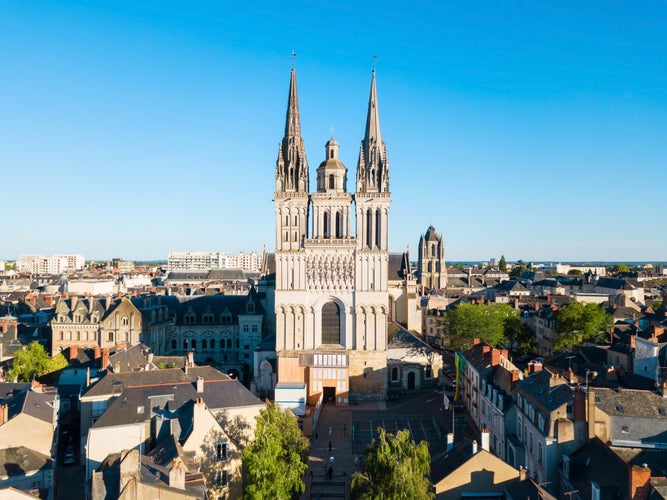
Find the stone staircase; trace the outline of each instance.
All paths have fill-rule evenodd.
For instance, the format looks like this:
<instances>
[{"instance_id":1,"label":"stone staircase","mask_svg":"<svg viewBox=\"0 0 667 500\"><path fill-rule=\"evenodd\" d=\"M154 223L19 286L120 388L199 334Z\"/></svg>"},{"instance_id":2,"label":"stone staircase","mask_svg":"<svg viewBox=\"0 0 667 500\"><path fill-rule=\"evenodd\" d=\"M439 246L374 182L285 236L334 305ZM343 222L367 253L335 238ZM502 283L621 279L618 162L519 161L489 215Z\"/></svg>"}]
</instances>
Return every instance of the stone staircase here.
<instances>
[{"instance_id":1,"label":"stone staircase","mask_svg":"<svg viewBox=\"0 0 667 500\"><path fill-rule=\"evenodd\" d=\"M336 498L341 499L345 499L349 498L348 489L348 477L343 475L333 475L330 480L326 475L315 475L310 478L309 493L306 498L314 500L321 499L332 499Z\"/></svg>"}]
</instances>

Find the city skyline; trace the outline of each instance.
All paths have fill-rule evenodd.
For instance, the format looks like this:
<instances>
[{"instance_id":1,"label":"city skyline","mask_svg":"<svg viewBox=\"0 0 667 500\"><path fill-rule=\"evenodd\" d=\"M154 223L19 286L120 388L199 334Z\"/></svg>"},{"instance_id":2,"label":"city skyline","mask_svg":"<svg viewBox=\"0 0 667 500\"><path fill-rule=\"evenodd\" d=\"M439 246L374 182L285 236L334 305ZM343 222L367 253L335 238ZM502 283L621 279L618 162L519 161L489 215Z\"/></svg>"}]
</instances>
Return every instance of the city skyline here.
<instances>
[{"instance_id":1,"label":"city skyline","mask_svg":"<svg viewBox=\"0 0 667 500\"><path fill-rule=\"evenodd\" d=\"M640 10L623 1L612 4L564 2L543 4L490 2L413 7L399 2L362 5L343 2L324 8L316 2L296 2L287 13L260 1L251 11L216 2L148 2L138 5L114 2L0 2L4 78L0 83L2 153L6 213L12 214L3 241L0 259L16 259L22 254L84 253L87 259L165 260L169 251L273 251L275 223L272 200L276 157L283 130L290 70L294 62L297 71L302 124L313 191L314 170L324 158L324 145L332 134L340 145L340 158L348 169L348 191L353 191L359 145L363 136L372 58L376 56L378 98L391 172L390 251L401 252L409 245L414 260L419 237L431 224L444 236L447 261L477 261L505 255L508 260L543 261L664 261L667 238L661 231L646 231L661 212L659 189L667 147L667 36L664 32L667 4L646 4Z\"/></svg>"}]
</instances>

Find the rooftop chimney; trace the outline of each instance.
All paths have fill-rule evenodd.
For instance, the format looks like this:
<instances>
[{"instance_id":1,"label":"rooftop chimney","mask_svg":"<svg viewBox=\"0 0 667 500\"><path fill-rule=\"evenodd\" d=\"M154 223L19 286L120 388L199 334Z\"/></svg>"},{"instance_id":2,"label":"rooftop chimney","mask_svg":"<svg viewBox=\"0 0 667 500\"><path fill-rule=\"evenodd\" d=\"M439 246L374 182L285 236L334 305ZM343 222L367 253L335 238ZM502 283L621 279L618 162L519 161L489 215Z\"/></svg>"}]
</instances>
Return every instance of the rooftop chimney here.
<instances>
[{"instance_id":1,"label":"rooftop chimney","mask_svg":"<svg viewBox=\"0 0 667 500\"><path fill-rule=\"evenodd\" d=\"M100 366L101 370L105 370L108 368L109 364L109 349L107 348L102 348L101 351L101 361Z\"/></svg>"},{"instance_id":2,"label":"rooftop chimney","mask_svg":"<svg viewBox=\"0 0 667 500\"><path fill-rule=\"evenodd\" d=\"M100 359L101 355L101 349L98 344L94 348L94 360L96 360Z\"/></svg>"},{"instance_id":3,"label":"rooftop chimney","mask_svg":"<svg viewBox=\"0 0 667 500\"><path fill-rule=\"evenodd\" d=\"M78 347L75 343L75 345L71 345L69 351L69 361L74 361L72 360L76 359L78 352Z\"/></svg>"},{"instance_id":4,"label":"rooftop chimney","mask_svg":"<svg viewBox=\"0 0 667 500\"><path fill-rule=\"evenodd\" d=\"M651 475L651 471L647 464L642 464L641 466L633 465L630 468L630 496L631 500L647 500L651 487L650 483Z\"/></svg>"},{"instance_id":5,"label":"rooftop chimney","mask_svg":"<svg viewBox=\"0 0 667 500\"><path fill-rule=\"evenodd\" d=\"M500 364L501 352L499 349L493 348L491 350L491 366L496 366Z\"/></svg>"},{"instance_id":6,"label":"rooftop chimney","mask_svg":"<svg viewBox=\"0 0 667 500\"><path fill-rule=\"evenodd\" d=\"M204 391L204 378L200 376L198 376L196 380L196 385L197 393L202 394Z\"/></svg>"},{"instance_id":7,"label":"rooftop chimney","mask_svg":"<svg viewBox=\"0 0 667 500\"><path fill-rule=\"evenodd\" d=\"M478 450L478 444L476 440L473 440L472 443L472 453L473 455L477 454Z\"/></svg>"},{"instance_id":8,"label":"rooftop chimney","mask_svg":"<svg viewBox=\"0 0 667 500\"><path fill-rule=\"evenodd\" d=\"M8 421L9 420L8 413L8 404L0 404L0 425L2 425Z\"/></svg>"},{"instance_id":9,"label":"rooftop chimney","mask_svg":"<svg viewBox=\"0 0 667 500\"><path fill-rule=\"evenodd\" d=\"M527 475L528 471L526 467L522 466L519 466L519 479L520 481L524 481L527 479Z\"/></svg>"},{"instance_id":10,"label":"rooftop chimney","mask_svg":"<svg viewBox=\"0 0 667 500\"><path fill-rule=\"evenodd\" d=\"M186 473L185 466L183 462L180 458L175 458L172 463L172 467L169 471L169 486L173 488L184 490L185 488L185 477Z\"/></svg>"},{"instance_id":11,"label":"rooftop chimney","mask_svg":"<svg viewBox=\"0 0 667 500\"><path fill-rule=\"evenodd\" d=\"M481 448L489 453L490 449L490 433L488 429L485 428L481 430Z\"/></svg>"}]
</instances>

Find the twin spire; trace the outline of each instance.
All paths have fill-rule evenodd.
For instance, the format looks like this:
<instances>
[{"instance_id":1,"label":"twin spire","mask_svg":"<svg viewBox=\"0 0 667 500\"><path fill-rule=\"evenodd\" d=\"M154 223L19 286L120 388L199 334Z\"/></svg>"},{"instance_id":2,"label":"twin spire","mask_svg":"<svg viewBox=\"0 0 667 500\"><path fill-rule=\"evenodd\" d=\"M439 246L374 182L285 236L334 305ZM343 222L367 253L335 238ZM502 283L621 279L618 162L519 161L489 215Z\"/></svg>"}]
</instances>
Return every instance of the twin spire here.
<instances>
[{"instance_id":1,"label":"twin spire","mask_svg":"<svg viewBox=\"0 0 667 500\"><path fill-rule=\"evenodd\" d=\"M299 192L308 193L308 169L304 143L301 135L296 76L294 66L291 71L285 129L284 135L279 150L276 168L276 192ZM381 137L375 75L375 70L373 67L365 133L361 144L357 170L356 192L389 192L389 176L386 146Z\"/></svg>"}]
</instances>

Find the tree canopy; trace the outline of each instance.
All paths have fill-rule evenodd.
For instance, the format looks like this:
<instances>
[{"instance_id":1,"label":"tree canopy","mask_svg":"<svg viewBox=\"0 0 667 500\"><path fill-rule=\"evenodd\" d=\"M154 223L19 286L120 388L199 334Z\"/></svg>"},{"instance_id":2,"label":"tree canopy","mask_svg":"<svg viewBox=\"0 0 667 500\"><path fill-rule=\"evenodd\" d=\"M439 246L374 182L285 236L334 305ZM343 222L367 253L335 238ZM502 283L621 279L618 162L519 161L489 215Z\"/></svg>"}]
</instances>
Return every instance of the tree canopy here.
<instances>
[{"instance_id":1,"label":"tree canopy","mask_svg":"<svg viewBox=\"0 0 667 500\"><path fill-rule=\"evenodd\" d=\"M621 263L617 264L612 267L612 271L615 273L625 273L629 272L629 266L625 264Z\"/></svg>"},{"instance_id":2,"label":"tree canopy","mask_svg":"<svg viewBox=\"0 0 667 500\"><path fill-rule=\"evenodd\" d=\"M530 264L527 264L519 258L515 263L509 273L510 278L514 279L520 276L526 271L530 269Z\"/></svg>"},{"instance_id":3,"label":"tree canopy","mask_svg":"<svg viewBox=\"0 0 667 500\"><path fill-rule=\"evenodd\" d=\"M510 320L518 319L518 313L506 303L494 303L489 306L482 304L462 304L457 307L446 312L443 320L450 342L449 347L454 350L461 350L471 348L474 337L493 345L500 345L510 338L509 330L517 326Z\"/></svg>"},{"instance_id":4,"label":"tree canopy","mask_svg":"<svg viewBox=\"0 0 667 500\"><path fill-rule=\"evenodd\" d=\"M502 255L499 262L499 270L502 272L506 273L507 271L507 263L504 255Z\"/></svg>"},{"instance_id":5,"label":"tree canopy","mask_svg":"<svg viewBox=\"0 0 667 500\"><path fill-rule=\"evenodd\" d=\"M305 491L305 485L302 479L307 467L309 443L298 427L297 420L289 409L284 411L273 402L262 410L257 418L257 423L254 440L242 451L243 467L246 479L244 498L253 500L268 499L288 500L296 498Z\"/></svg>"},{"instance_id":6,"label":"tree canopy","mask_svg":"<svg viewBox=\"0 0 667 500\"><path fill-rule=\"evenodd\" d=\"M613 323L612 317L604 308L597 304L591 303L572 302L559 309L556 316L558 337L554 344L554 349L560 349L573 346L589 340L603 340L607 332Z\"/></svg>"},{"instance_id":7,"label":"tree canopy","mask_svg":"<svg viewBox=\"0 0 667 500\"><path fill-rule=\"evenodd\" d=\"M396 434L387 433L383 428L378 428L379 436L367 448L364 455L364 464L362 472L354 475L351 485L351 496L356 499L363 500L386 500L403 498L420 499L434 499L433 489L428 476L430 472L430 456L426 440L418 443L411 439L409 431L403 429Z\"/></svg>"},{"instance_id":8,"label":"tree canopy","mask_svg":"<svg viewBox=\"0 0 667 500\"><path fill-rule=\"evenodd\" d=\"M41 376L64 368L69 365L63 354L59 354L51 358L39 342L33 341L26 347L16 352L8 376L8 380L16 380L19 382L29 382Z\"/></svg>"}]
</instances>

